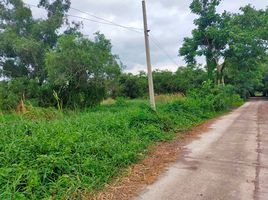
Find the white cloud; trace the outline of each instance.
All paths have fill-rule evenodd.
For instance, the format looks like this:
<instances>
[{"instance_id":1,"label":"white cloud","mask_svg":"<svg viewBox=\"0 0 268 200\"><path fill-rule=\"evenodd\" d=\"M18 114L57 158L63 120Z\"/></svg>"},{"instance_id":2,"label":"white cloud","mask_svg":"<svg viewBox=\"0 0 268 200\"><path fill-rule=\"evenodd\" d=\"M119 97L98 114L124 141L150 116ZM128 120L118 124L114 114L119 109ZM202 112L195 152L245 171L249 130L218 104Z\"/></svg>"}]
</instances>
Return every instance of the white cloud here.
<instances>
[{"instance_id":1,"label":"white cloud","mask_svg":"<svg viewBox=\"0 0 268 200\"><path fill-rule=\"evenodd\" d=\"M189 5L193 1L189 0L147 0L148 21L151 32L160 44L163 49L180 65L185 65L183 58L178 57L178 50L182 44L183 38L190 35L191 31L194 27L193 23L194 15L190 13ZM126 71L136 73L141 70L146 70L146 65L143 34L133 32L117 27L93 23L94 22L84 21L83 33L87 35L92 35L95 31L100 31L106 35L112 41L114 53L119 55L122 61L127 67ZM143 24L142 23L141 0L72 0L72 7L95 14L96 15L113 21L120 24L142 28ZM223 0L218 10L221 12L225 10L233 12L238 12L240 7L250 4L254 5L258 9L267 7L267 0ZM164 53L151 42L152 63L154 68L163 69L167 69L175 71L177 67ZM39 17L43 17L45 13L33 8L35 16ZM70 9L70 13L74 15L92 18L76 11ZM23 0L27 3L38 4L38 0ZM204 59L199 59L200 63L204 62ZM78 19L72 18L74 20L79 21Z\"/></svg>"}]
</instances>

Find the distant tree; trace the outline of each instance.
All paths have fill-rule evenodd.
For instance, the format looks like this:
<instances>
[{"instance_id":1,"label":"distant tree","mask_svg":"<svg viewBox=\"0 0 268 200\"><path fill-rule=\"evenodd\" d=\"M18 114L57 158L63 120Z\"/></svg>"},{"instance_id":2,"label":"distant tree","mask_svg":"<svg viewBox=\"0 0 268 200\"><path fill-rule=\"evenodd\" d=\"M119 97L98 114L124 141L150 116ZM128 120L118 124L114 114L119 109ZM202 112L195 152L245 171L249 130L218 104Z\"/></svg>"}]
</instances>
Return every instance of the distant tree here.
<instances>
[{"instance_id":1,"label":"distant tree","mask_svg":"<svg viewBox=\"0 0 268 200\"><path fill-rule=\"evenodd\" d=\"M131 99L138 98L146 96L147 92L147 81L146 76L145 74L135 75L134 75L130 73L126 74L123 74L121 75L119 80L120 88L120 92L119 96L123 96Z\"/></svg>"},{"instance_id":2,"label":"distant tree","mask_svg":"<svg viewBox=\"0 0 268 200\"><path fill-rule=\"evenodd\" d=\"M173 80L175 89L176 87L177 92L180 92L186 94L187 92L188 91L193 89L200 88L203 82L207 80L207 75L205 70L200 67L192 66L191 65L186 67L180 67L176 72Z\"/></svg>"},{"instance_id":3,"label":"distant tree","mask_svg":"<svg viewBox=\"0 0 268 200\"><path fill-rule=\"evenodd\" d=\"M184 93L185 95L187 91L195 88L199 88L206 79L206 72L201 68L193 66L186 67L180 67L175 73L167 70L161 71L162 70L157 70L153 72L154 84L155 93L158 94ZM134 75L130 73L121 75L119 80L119 84L121 89L119 95L120 96L124 96L130 98L138 98L147 96L148 92L148 88L147 75L144 71L137 75Z\"/></svg>"},{"instance_id":4,"label":"distant tree","mask_svg":"<svg viewBox=\"0 0 268 200\"><path fill-rule=\"evenodd\" d=\"M189 66L187 67L181 67L174 73L170 71L157 71L153 72L155 91L158 94L180 93L182 93L186 94L187 91L196 88L200 87L202 83L206 80L206 73L203 69L193 66Z\"/></svg>"},{"instance_id":5,"label":"distant tree","mask_svg":"<svg viewBox=\"0 0 268 200\"><path fill-rule=\"evenodd\" d=\"M174 84L174 74L170 71L162 71L156 70L158 71L154 71L153 74L154 82L155 92L158 94L175 93L176 91L176 86Z\"/></svg>"}]
</instances>

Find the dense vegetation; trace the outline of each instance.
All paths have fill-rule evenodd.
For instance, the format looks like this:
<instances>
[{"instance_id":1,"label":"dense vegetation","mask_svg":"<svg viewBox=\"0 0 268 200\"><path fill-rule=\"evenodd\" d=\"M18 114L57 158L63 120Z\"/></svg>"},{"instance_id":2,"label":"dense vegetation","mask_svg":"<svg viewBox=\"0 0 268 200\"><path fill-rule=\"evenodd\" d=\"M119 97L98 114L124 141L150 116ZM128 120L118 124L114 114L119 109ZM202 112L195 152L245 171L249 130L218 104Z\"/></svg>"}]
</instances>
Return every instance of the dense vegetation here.
<instances>
[{"instance_id":1,"label":"dense vegetation","mask_svg":"<svg viewBox=\"0 0 268 200\"><path fill-rule=\"evenodd\" d=\"M233 93L233 88L219 86L215 87L210 84L204 84L201 92L193 91L187 99L180 96L170 98L167 96L169 103L158 102L158 112L151 110L144 100L125 101L121 99L110 105L104 105L79 113L65 113L64 118L61 112L32 108L25 114L21 116L15 115L4 115L0 117L0 194L0 199L80 199L82 195L101 188L115 176L119 174L124 168L144 157L150 145L157 141L164 141L172 139L178 131L188 129L234 106L240 105L241 99Z\"/></svg>"},{"instance_id":2,"label":"dense vegetation","mask_svg":"<svg viewBox=\"0 0 268 200\"><path fill-rule=\"evenodd\" d=\"M213 80L218 84L233 84L241 96L246 98L255 92L257 88L265 87L262 83L262 78L267 71L268 28L268 8L265 10L257 10L253 7L249 5L240 9L240 13L236 14L225 12L221 14L216 11L221 0L194 0L190 6L192 12L199 17L193 23L197 26L192 32L192 37L186 38L184 39L184 43L180 51L180 55L184 56L188 64L196 64L196 57L203 56L206 58L206 70L208 74L208 79Z\"/></svg>"},{"instance_id":3,"label":"dense vegetation","mask_svg":"<svg viewBox=\"0 0 268 200\"><path fill-rule=\"evenodd\" d=\"M84 108L98 104L107 97L127 97L132 99L147 96L147 75L143 72L137 75L123 73L121 64L118 56L112 54L112 44L103 34L97 32L93 41L79 33L80 23L68 22L66 14L70 7L70 0L60 0L52 1L40 0L39 8L47 10L47 19L37 19L33 18L31 10L22 0L5 0L0 3L1 12L0 17L0 69L2 80L0 84L0 110L14 110L18 104L20 100L30 101L32 105L45 107L58 106L72 108ZM185 38L183 45L180 49L180 55L185 57L188 66L179 68L175 73L167 71L154 71L155 89L157 94L176 93L181 92L185 94L190 90L199 86L205 81L210 80L218 84L230 84L235 86L237 92L244 98L259 92L266 94L268 69L267 64L268 28L268 10L257 10L249 5L241 9L241 13L217 13L216 9L221 0L194 0L190 6L192 12L196 14L198 18L193 23L197 26L192 32L192 37ZM197 65L196 60L200 56L205 56L207 66L201 67Z\"/></svg>"},{"instance_id":4,"label":"dense vegetation","mask_svg":"<svg viewBox=\"0 0 268 200\"><path fill-rule=\"evenodd\" d=\"M154 70L155 91L158 96L157 111L151 110L144 99L148 97L147 74L141 71L138 75L124 73L118 56L112 53L112 43L102 34L97 31L93 40L82 35L80 31L80 23L68 22L66 14L70 8L71 0L40 0L39 7L47 11L47 17L43 19L35 19L30 8L20 0L1 0L0 5L0 199L80 199L81 195L100 189L129 165L141 159L148 152L148 147L158 141L165 141L173 138L178 132L189 128L241 104L242 100L257 93L268 94L268 10L258 10L249 5L241 9L240 13L216 13L221 0L193 0L189 9L198 16L194 23L196 27L192 32L192 36L184 39L184 42L178 53L185 58L187 66L178 68L176 72ZM204 55L207 63L203 66L197 65L196 58ZM112 98L117 100L106 100Z\"/></svg>"}]
</instances>

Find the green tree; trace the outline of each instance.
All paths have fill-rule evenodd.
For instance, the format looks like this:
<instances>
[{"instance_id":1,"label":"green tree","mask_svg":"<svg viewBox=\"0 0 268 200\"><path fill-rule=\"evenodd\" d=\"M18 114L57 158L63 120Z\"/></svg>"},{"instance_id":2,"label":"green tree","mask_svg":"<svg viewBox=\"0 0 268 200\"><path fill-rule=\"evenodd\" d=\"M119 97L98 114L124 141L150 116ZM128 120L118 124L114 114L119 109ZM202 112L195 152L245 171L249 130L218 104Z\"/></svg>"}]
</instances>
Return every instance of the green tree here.
<instances>
[{"instance_id":1,"label":"green tree","mask_svg":"<svg viewBox=\"0 0 268 200\"><path fill-rule=\"evenodd\" d=\"M262 87L263 71L263 63L265 63L267 59L268 42L267 37L268 33L267 28L267 11L261 10L257 10L251 6L247 6L241 9L242 12L238 14L233 14L229 23L229 35L228 50L225 54L226 58L226 64L227 68L226 73L228 82L235 85L242 96L246 98L250 95L253 95L256 89Z\"/></svg>"},{"instance_id":2,"label":"green tree","mask_svg":"<svg viewBox=\"0 0 268 200\"><path fill-rule=\"evenodd\" d=\"M201 67L191 66L192 65L185 67L180 67L176 72L173 81L174 87L176 87L177 92L181 92L185 94L189 91L196 88L200 88L203 82L207 80L207 75L204 69L200 68Z\"/></svg>"},{"instance_id":3,"label":"green tree","mask_svg":"<svg viewBox=\"0 0 268 200\"><path fill-rule=\"evenodd\" d=\"M177 71L174 73L170 71L157 71L153 72L155 91L158 94L180 93L182 93L186 94L187 91L196 88L200 87L202 84L206 79L206 72L202 69L198 67L192 66L188 66L186 67L179 67Z\"/></svg>"},{"instance_id":4,"label":"green tree","mask_svg":"<svg viewBox=\"0 0 268 200\"><path fill-rule=\"evenodd\" d=\"M97 33L94 42L81 36L66 35L59 38L56 48L47 53L46 58L46 68L48 72L48 81L58 88L57 92L64 106L75 107L82 107L91 106L97 104L106 97L106 87L105 82L114 78L120 71L120 65L118 65L117 58L111 52L112 47L110 41L105 38L104 35Z\"/></svg>"},{"instance_id":5,"label":"green tree","mask_svg":"<svg viewBox=\"0 0 268 200\"><path fill-rule=\"evenodd\" d=\"M251 80L258 77L258 68L263 59L267 54L267 10L257 10L249 5L241 9L242 12L238 14L233 14L225 12L219 15L216 11L216 7L220 4L220 0L194 0L190 7L193 13L197 14L199 16L194 22L197 28L192 31L192 38L185 38L183 46L180 50L180 54L185 57L185 60L189 63L195 63L195 58L198 56L205 56L207 63L207 69L210 79L215 76L218 84L224 84L224 70L229 67L236 68L228 71L238 71L242 70L246 72L250 71L251 75L254 69L257 74L249 76L243 76L240 74L236 77L252 77ZM212 74L216 71L215 75Z\"/></svg>"},{"instance_id":6,"label":"green tree","mask_svg":"<svg viewBox=\"0 0 268 200\"><path fill-rule=\"evenodd\" d=\"M147 76L145 73L141 73L138 75L134 75L130 73L126 74L123 74L121 75L119 80L120 88L120 93L119 95L133 99L141 97L144 97L148 90L147 81Z\"/></svg>"},{"instance_id":7,"label":"green tree","mask_svg":"<svg viewBox=\"0 0 268 200\"><path fill-rule=\"evenodd\" d=\"M9 81L1 81L0 84L0 110L4 110L7 111L16 109L17 105L20 100L31 99L31 103L35 103L38 95L39 90L38 88L39 86L37 82L33 80L29 80L28 78L22 77L24 78L19 78L13 79Z\"/></svg>"},{"instance_id":8,"label":"green tree","mask_svg":"<svg viewBox=\"0 0 268 200\"><path fill-rule=\"evenodd\" d=\"M160 71L158 70L153 72L154 84L155 91L157 94L161 94L174 93L176 92L176 86L174 84L174 74L170 71Z\"/></svg>"},{"instance_id":9,"label":"green tree","mask_svg":"<svg viewBox=\"0 0 268 200\"><path fill-rule=\"evenodd\" d=\"M263 93L263 96L268 96L268 64L266 64L266 70L264 71L263 82L263 91L262 89Z\"/></svg>"},{"instance_id":10,"label":"green tree","mask_svg":"<svg viewBox=\"0 0 268 200\"><path fill-rule=\"evenodd\" d=\"M51 3L47 0L40 0L39 7L47 9L47 19L34 19L30 8L25 5L22 0L4 0L0 2L0 67L2 71L2 76L11 78L18 77L26 77L36 79L40 85L44 82L46 75L44 64L44 58L46 50L53 47L56 43L58 36L57 32L62 26L64 24L65 14L68 10L70 6L70 0L56 0Z\"/></svg>"},{"instance_id":11,"label":"green tree","mask_svg":"<svg viewBox=\"0 0 268 200\"><path fill-rule=\"evenodd\" d=\"M216 78L218 83L224 83L222 76L222 72L224 68L224 64L221 64L221 60L224 59L223 55L227 47L227 34L225 28L225 22L224 18L227 14L225 13L221 15L216 12L216 7L220 4L221 0L194 0L190 6L191 11L199 17L193 22L197 27L192 32L192 37L190 38L188 37L184 39L184 43L180 50L180 55L185 57L186 62L190 64L196 64L196 56L205 56L207 65L208 77L211 81L215 77L214 72L216 68L217 70Z\"/></svg>"}]
</instances>

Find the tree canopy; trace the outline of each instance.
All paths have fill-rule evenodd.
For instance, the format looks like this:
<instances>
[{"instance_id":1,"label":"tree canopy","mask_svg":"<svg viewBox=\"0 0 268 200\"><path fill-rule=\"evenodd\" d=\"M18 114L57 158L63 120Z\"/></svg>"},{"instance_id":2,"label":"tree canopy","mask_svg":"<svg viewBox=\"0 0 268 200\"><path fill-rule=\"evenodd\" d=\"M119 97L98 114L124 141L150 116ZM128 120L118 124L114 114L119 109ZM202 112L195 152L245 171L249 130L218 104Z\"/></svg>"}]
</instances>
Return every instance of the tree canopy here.
<instances>
[{"instance_id":1,"label":"tree canopy","mask_svg":"<svg viewBox=\"0 0 268 200\"><path fill-rule=\"evenodd\" d=\"M0 85L3 89L0 91L8 90L9 92L2 92L2 102L7 102L3 99L9 99L13 108L16 102L23 98L28 99L38 99L38 105L47 106L57 104L52 94L56 93L64 106L81 107L95 104L100 102L103 98L107 96L107 90L113 90L114 81L121 73L121 65L118 61L118 57L112 54L112 46L110 41L106 39L103 34L97 33L93 41L84 37L79 31L79 22L70 23L67 19L66 14L70 8L71 0L56 0L52 1L44 0L40 0L38 7L47 11L47 17L44 19L37 19L33 17L30 7L21 0L5 0L0 2L0 71L1 77L8 81ZM34 83L39 86L35 92L31 89L27 88L21 87L19 92L15 92L13 85L23 84L25 81ZM11 92L14 95L10 96Z\"/></svg>"},{"instance_id":2,"label":"tree canopy","mask_svg":"<svg viewBox=\"0 0 268 200\"><path fill-rule=\"evenodd\" d=\"M250 68L258 68L267 56L267 10L257 10L253 7L249 5L245 7L241 8L241 13L236 14L225 12L221 13L217 13L216 7L220 4L221 0L194 0L190 7L192 12L199 16L193 23L197 26L192 32L192 37L185 38L183 45L180 50L180 55L184 56L187 63L192 64L196 64L196 57L201 56L205 56L206 60L206 67L208 74L208 78L220 84L224 84L224 70L228 67L233 67L233 70L246 71Z\"/></svg>"},{"instance_id":3,"label":"tree canopy","mask_svg":"<svg viewBox=\"0 0 268 200\"><path fill-rule=\"evenodd\" d=\"M46 50L55 46L58 36L58 30L64 25L65 14L68 10L70 6L70 0L57 0L50 3L46 0L40 0L39 6L47 10L47 19L34 19L30 8L20 0L5 0L0 3L1 10L0 17L0 60L2 68L2 74L8 78L19 77L28 77L37 79L40 84L45 80L46 74L44 60Z\"/></svg>"},{"instance_id":4,"label":"tree canopy","mask_svg":"<svg viewBox=\"0 0 268 200\"><path fill-rule=\"evenodd\" d=\"M117 57L110 52L112 47L110 41L105 38L104 35L97 33L94 41L89 40L89 39L79 36L68 35L60 37L55 48L46 54L46 67L48 74L48 80L58 88L59 96L62 96L62 98L64 105L82 107L94 105L104 99L106 95L105 80L114 78L118 73L119 75L121 69L117 62Z\"/></svg>"},{"instance_id":5,"label":"tree canopy","mask_svg":"<svg viewBox=\"0 0 268 200\"><path fill-rule=\"evenodd\" d=\"M148 90L147 81L147 75L144 71L137 75L123 72L119 56L112 54L112 42L102 34L97 31L93 39L83 36L80 30L81 22L69 22L67 15L71 5L71 0L39 0L38 8L45 10L47 14L46 18L38 19L33 17L31 7L20 0L1 0L0 6L0 109L5 110L14 109L21 100L25 100L36 106L58 106L72 108L82 108L99 104L104 98L111 97L142 98L147 97ZM191 90L201 87L204 82L233 85L236 91L241 97L246 98L261 91L264 95L268 95L268 8L259 10L250 5L241 8L239 13L222 12L218 13L217 9L222 0L193 0L190 6L191 11L198 17L194 20L195 27L190 37L185 38L179 53L187 61L187 66L179 67L176 72L154 70L155 94L178 93L188 94ZM202 66L196 62L198 57L205 57L206 64Z\"/></svg>"}]
</instances>

